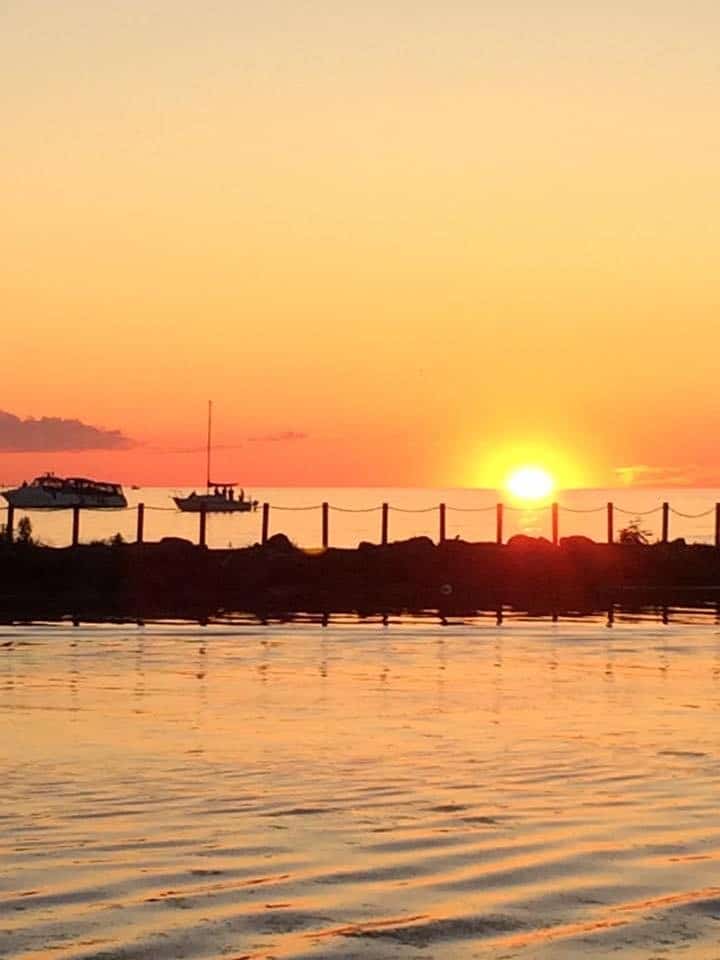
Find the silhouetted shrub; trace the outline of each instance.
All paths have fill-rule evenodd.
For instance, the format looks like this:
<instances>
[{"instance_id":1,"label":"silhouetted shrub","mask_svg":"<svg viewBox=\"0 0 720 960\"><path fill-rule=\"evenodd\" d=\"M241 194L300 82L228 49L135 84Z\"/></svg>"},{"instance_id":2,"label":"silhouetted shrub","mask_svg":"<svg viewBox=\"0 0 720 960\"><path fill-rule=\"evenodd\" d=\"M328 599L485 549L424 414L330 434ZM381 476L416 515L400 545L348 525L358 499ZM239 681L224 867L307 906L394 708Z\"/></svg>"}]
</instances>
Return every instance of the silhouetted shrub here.
<instances>
[{"instance_id":1,"label":"silhouetted shrub","mask_svg":"<svg viewBox=\"0 0 720 960\"><path fill-rule=\"evenodd\" d=\"M636 518L625 527L620 530L618 534L618 542L626 544L649 544L652 536L652 532L641 528L640 523L640 518Z\"/></svg>"},{"instance_id":2,"label":"silhouetted shrub","mask_svg":"<svg viewBox=\"0 0 720 960\"><path fill-rule=\"evenodd\" d=\"M29 545L33 544L34 542L32 535L32 524L30 520L26 515L19 520L17 528L17 535L16 539L18 543Z\"/></svg>"}]
</instances>

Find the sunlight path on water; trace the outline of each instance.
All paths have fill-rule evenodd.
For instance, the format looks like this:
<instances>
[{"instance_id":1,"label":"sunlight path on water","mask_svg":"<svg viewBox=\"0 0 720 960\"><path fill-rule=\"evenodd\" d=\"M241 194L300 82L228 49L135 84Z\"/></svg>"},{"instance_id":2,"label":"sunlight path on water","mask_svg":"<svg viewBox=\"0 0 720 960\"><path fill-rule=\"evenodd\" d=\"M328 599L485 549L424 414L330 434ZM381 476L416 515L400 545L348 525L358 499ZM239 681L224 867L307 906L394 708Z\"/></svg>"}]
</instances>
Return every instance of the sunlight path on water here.
<instances>
[{"instance_id":1,"label":"sunlight path on water","mask_svg":"<svg viewBox=\"0 0 720 960\"><path fill-rule=\"evenodd\" d=\"M213 958L469 958L676 957L707 960L720 956L720 825L716 815L720 770L717 729L720 709L720 634L708 625L511 623L502 628L408 622L394 625L231 627L42 627L6 629L0 636L0 715L4 732L0 765L5 802L0 809L0 956L5 960L209 960Z\"/></svg>"}]
</instances>

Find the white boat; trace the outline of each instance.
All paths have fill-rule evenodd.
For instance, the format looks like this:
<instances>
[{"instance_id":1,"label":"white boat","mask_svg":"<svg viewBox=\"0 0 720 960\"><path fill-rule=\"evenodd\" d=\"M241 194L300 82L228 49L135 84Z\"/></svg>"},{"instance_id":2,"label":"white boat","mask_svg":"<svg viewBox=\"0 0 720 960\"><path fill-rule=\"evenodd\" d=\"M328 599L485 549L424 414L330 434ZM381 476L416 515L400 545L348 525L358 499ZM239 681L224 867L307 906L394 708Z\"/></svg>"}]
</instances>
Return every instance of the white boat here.
<instances>
[{"instance_id":1,"label":"white boat","mask_svg":"<svg viewBox=\"0 0 720 960\"><path fill-rule=\"evenodd\" d=\"M173 499L178 509L184 512L231 513L256 511L259 501L245 497L245 492L241 488L239 497L235 495L236 483L215 483L211 481L211 444L212 422L212 402L208 401L206 492L198 494L194 491L187 497L174 496Z\"/></svg>"},{"instance_id":2,"label":"white boat","mask_svg":"<svg viewBox=\"0 0 720 960\"><path fill-rule=\"evenodd\" d=\"M63 478L50 473L35 478L31 483L23 483L20 487L2 492L2 495L12 507L28 509L65 509L75 507L98 509L117 509L127 507L127 502L120 484L96 481L85 478Z\"/></svg>"}]
</instances>

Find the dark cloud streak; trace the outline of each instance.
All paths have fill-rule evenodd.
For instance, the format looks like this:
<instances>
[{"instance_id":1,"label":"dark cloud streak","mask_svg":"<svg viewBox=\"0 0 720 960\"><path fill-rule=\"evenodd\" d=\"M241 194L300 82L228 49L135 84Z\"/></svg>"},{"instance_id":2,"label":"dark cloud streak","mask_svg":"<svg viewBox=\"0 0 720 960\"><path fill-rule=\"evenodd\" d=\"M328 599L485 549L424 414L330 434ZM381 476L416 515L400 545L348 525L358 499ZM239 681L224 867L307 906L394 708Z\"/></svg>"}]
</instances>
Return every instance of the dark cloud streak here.
<instances>
[{"instance_id":1,"label":"dark cloud streak","mask_svg":"<svg viewBox=\"0 0 720 960\"><path fill-rule=\"evenodd\" d=\"M294 442L308 439L309 435L305 433L289 430L283 432L252 436L247 437L236 443L213 443L212 452L241 450L248 443L271 443ZM163 447L150 447L145 449L152 451L183 455L194 455L206 452L206 446L195 445L190 447L167 448Z\"/></svg>"},{"instance_id":2,"label":"dark cloud streak","mask_svg":"<svg viewBox=\"0 0 720 960\"><path fill-rule=\"evenodd\" d=\"M294 431L286 431L279 433L248 437L250 442L281 442L296 441L308 439L308 434Z\"/></svg>"},{"instance_id":3,"label":"dark cloud streak","mask_svg":"<svg viewBox=\"0 0 720 960\"><path fill-rule=\"evenodd\" d=\"M128 449L137 445L133 440L125 436L118 430L108 430L90 425L76 419L67 419L56 417L26 418L24 420L8 412L0 411L0 451L7 453L46 452L100 450L119 450Z\"/></svg>"}]
</instances>

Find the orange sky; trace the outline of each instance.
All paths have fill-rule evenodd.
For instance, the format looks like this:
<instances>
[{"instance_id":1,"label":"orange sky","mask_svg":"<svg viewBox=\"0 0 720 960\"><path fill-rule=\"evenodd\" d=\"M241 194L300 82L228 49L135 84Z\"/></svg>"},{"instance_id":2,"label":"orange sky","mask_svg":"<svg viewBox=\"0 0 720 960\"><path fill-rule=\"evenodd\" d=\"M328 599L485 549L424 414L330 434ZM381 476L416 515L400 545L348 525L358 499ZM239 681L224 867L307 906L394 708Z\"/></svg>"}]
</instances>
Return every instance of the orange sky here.
<instances>
[{"instance_id":1,"label":"orange sky","mask_svg":"<svg viewBox=\"0 0 720 960\"><path fill-rule=\"evenodd\" d=\"M513 457L548 460L563 484L599 486L622 482L720 483L717 365L720 258L717 97L718 6L709 2L488 2L307 3L273 0L252 7L227 0L205 5L178 0L112 3L8 1L0 15L0 60L4 83L3 214L0 223L4 360L0 409L21 418L57 417L120 431L136 445L105 451L0 452L0 480L16 480L46 468L134 482L201 483L207 398L215 400L218 471L248 484L492 485Z\"/></svg>"}]
</instances>

